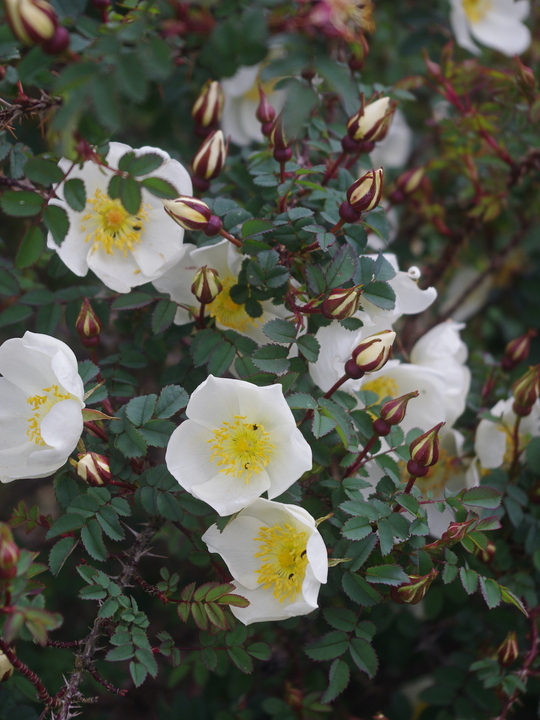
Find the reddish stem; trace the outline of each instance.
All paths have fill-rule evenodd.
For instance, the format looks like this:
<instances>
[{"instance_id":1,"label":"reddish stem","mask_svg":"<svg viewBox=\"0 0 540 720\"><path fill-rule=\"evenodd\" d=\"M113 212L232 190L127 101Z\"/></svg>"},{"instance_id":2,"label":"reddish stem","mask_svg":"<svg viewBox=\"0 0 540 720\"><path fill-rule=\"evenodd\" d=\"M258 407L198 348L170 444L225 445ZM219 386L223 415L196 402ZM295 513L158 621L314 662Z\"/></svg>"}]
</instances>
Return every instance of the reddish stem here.
<instances>
[{"instance_id":1,"label":"reddish stem","mask_svg":"<svg viewBox=\"0 0 540 720\"><path fill-rule=\"evenodd\" d=\"M345 223L344 219L340 219L329 231L329 233L331 233L335 234L342 228Z\"/></svg>"},{"instance_id":2,"label":"reddish stem","mask_svg":"<svg viewBox=\"0 0 540 720\"><path fill-rule=\"evenodd\" d=\"M223 229L221 229L220 232L221 236L227 239L233 244L237 247L242 247L242 242L237 239L233 236Z\"/></svg>"},{"instance_id":3,"label":"reddish stem","mask_svg":"<svg viewBox=\"0 0 540 720\"><path fill-rule=\"evenodd\" d=\"M348 155L343 151L341 153L332 165L327 169L323 178L320 185L325 185L334 177L335 173L341 164L345 159Z\"/></svg>"},{"instance_id":4,"label":"reddish stem","mask_svg":"<svg viewBox=\"0 0 540 720\"><path fill-rule=\"evenodd\" d=\"M325 399L329 399L333 393L339 389L349 378L350 375L344 374L323 396ZM308 410L302 421L303 422L309 420L313 417L314 411L312 410Z\"/></svg>"},{"instance_id":5,"label":"reddish stem","mask_svg":"<svg viewBox=\"0 0 540 720\"><path fill-rule=\"evenodd\" d=\"M30 681L36 689L38 694L39 700L48 705L55 705L55 699L49 694L37 675L24 664L17 657L5 641L0 639L0 648L6 656L15 669Z\"/></svg>"},{"instance_id":6,"label":"reddish stem","mask_svg":"<svg viewBox=\"0 0 540 720\"><path fill-rule=\"evenodd\" d=\"M349 476L353 475L360 466L362 462L369 452L379 437L376 433L370 439L360 454L354 462L350 465L345 474L343 478L351 477Z\"/></svg>"}]
</instances>

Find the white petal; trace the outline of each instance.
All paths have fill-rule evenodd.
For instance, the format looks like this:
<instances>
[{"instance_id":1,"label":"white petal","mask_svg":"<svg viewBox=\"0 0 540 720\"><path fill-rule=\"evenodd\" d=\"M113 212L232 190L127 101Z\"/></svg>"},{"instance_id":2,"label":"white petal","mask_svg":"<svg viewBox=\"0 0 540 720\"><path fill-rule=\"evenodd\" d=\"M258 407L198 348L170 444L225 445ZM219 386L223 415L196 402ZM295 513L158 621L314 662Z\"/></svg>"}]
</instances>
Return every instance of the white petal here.
<instances>
[{"instance_id":1,"label":"white petal","mask_svg":"<svg viewBox=\"0 0 540 720\"><path fill-rule=\"evenodd\" d=\"M260 533L261 527L266 526L260 520L245 513L240 513L235 519L228 524L221 533L215 525L211 526L201 538L208 546L209 551L219 553L225 562L232 576L245 587L251 589L256 589L260 583L256 571L260 569L261 559L254 556L261 549L255 539Z\"/></svg>"},{"instance_id":2,"label":"white petal","mask_svg":"<svg viewBox=\"0 0 540 720\"><path fill-rule=\"evenodd\" d=\"M43 419L40 426L41 434L43 439L49 446L54 448L64 456L64 462L72 451L74 450L82 433L83 427L82 409L78 402L74 400L62 400L55 404Z\"/></svg>"},{"instance_id":3,"label":"white petal","mask_svg":"<svg viewBox=\"0 0 540 720\"><path fill-rule=\"evenodd\" d=\"M243 509L257 499L270 488L270 482L267 472L263 469L258 473L254 474L247 481L242 477L238 478L234 475L219 471L213 478L202 484L198 484L192 487L191 491L194 496L202 500L211 506L222 516L231 515Z\"/></svg>"},{"instance_id":4,"label":"white petal","mask_svg":"<svg viewBox=\"0 0 540 720\"><path fill-rule=\"evenodd\" d=\"M471 32L474 37L486 46L496 49L508 56L524 53L531 43L531 34L529 29L523 24L513 18L494 12L489 12L481 21L471 24Z\"/></svg>"},{"instance_id":5,"label":"white petal","mask_svg":"<svg viewBox=\"0 0 540 720\"><path fill-rule=\"evenodd\" d=\"M389 282L396 295L396 308L403 314L415 314L423 312L426 309L434 302L437 296L437 292L434 287L430 287L424 290L420 289L416 281L414 280L405 272L400 271Z\"/></svg>"},{"instance_id":6,"label":"white petal","mask_svg":"<svg viewBox=\"0 0 540 720\"><path fill-rule=\"evenodd\" d=\"M472 53L476 55L480 54L481 50L472 40L469 31L469 25L460 0L450 0L452 8L450 15L450 23L458 45L468 50Z\"/></svg>"},{"instance_id":7,"label":"white petal","mask_svg":"<svg viewBox=\"0 0 540 720\"><path fill-rule=\"evenodd\" d=\"M289 426L284 426L273 431L272 439L275 449L266 468L271 482L271 487L268 492L268 497L272 499L280 495L312 467L312 452L310 446L297 428Z\"/></svg>"},{"instance_id":8,"label":"white petal","mask_svg":"<svg viewBox=\"0 0 540 720\"><path fill-rule=\"evenodd\" d=\"M81 220L84 212L79 213L74 211L65 203L60 200L53 200L48 204L58 206L64 208L67 213L69 221L69 228L66 236L60 245L57 245L53 238L51 233L48 233L47 240L47 247L56 251L66 266L74 273L79 276L85 276L89 270L88 265L87 258L90 248L89 244L85 242L85 236L81 231Z\"/></svg>"},{"instance_id":9,"label":"white petal","mask_svg":"<svg viewBox=\"0 0 540 720\"><path fill-rule=\"evenodd\" d=\"M213 437L212 432L191 420L187 420L182 423L172 434L167 447L165 459L168 470L182 487L190 493L193 486L207 481L216 474L216 465L210 461L211 451L209 442Z\"/></svg>"},{"instance_id":10,"label":"white petal","mask_svg":"<svg viewBox=\"0 0 540 720\"><path fill-rule=\"evenodd\" d=\"M246 608L240 608L231 606L231 611L243 624L248 625L255 622L272 621L277 621L308 614L318 606L309 604L300 593L297 599L294 603L281 602L273 596L271 589L266 590L259 588L255 590L250 590L240 585L237 585L235 592L249 600L251 604Z\"/></svg>"},{"instance_id":11,"label":"white petal","mask_svg":"<svg viewBox=\"0 0 540 720\"><path fill-rule=\"evenodd\" d=\"M141 240L133 249L132 254L137 264L146 278L157 279L166 269L181 261L186 251L183 245L184 230L168 217L162 209L148 212L148 219L141 234Z\"/></svg>"},{"instance_id":12,"label":"white petal","mask_svg":"<svg viewBox=\"0 0 540 720\"><path fill-rule=\"evenodd\" d=\"M28 350L25 347L24 339L12 338L3 343L0 347L0 371L5 378L23 390L27 397L37 393L54 382L55 377L51 369L50 358L44 358L44 354L38 351Z\"/></svg>"},{"instance_id":13,"label":"white petal","mask_svg":"<svg viewBox=\"0 0 540 720\"><path fill-rule=\"evenodd\" d=\"M501 466L503 462L506 450L507 440L506 434L497 423L483 419L479 424L476 431L475 444L475 451L481 463L484 468L496 468Z\"/></svg>"},{"instance_id":14,"label":"white petal","mask_svg":"<svg viewBox=\"0 0 540 720\"><path fill-rule=\"evenodd\" d=\"M412 148L413 134L405 119L403 112L398 108L395 112L386 138L382 141L376 144L375 148L370 155L371 166L374 168L380 167L387 168L398 168L404 166L408 159Z\"/></svg>"},{"instance_id":15,"label":"white petal","mask_svg":"<svg viewBox=\"0 0 540 720\"><path fill-rule=\"evenodd\" d=\"M88 256L88 266L100 279L106 286L115 291L121 293L127 293L134 287L146 283L149 279L142 272L131 253L127 251L126 255L119 249L115 247L112 254L108 254L101 246L94 244Z\"/></svg>"}]
</instances>

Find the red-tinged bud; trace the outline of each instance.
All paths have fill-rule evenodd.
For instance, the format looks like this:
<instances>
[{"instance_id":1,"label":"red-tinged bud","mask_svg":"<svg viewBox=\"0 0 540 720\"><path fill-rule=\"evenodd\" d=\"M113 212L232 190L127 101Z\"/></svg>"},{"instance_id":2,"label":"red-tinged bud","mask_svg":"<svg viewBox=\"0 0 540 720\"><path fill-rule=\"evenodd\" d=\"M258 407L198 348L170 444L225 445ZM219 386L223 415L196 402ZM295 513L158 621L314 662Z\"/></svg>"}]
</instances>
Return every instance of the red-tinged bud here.
<instances>
[{"instance_id":1,"label":"red-tinged bud","mask_svg":"<svg viewBox=\"0 0 540 720\"><path fill-rule=\"evenodd\" d=\"M438 571L433 569L426 575L409 575L410 582L397 587L392 587L390 593L393 600L399 604L409 604L413 605L417 604L423 599L432 583L438 575Z\"/></svg>"},{"instance_id":2,"label":"red-tinged bud","mask_svg":"<svg viewBox=\"0 0 540 720\"><path fill-rule=\"evenodd\" d=\"M441 66L430 59L425 48L424 47L423 52L424 60L426 64L427 70L429 74L438 79L442 78L442 71Z\"/></svg>"},{"instance_id":3,"label":"red-tinged bud","mask_svg":"<svg viewBox=\"0 0 540 720\"><path fill-rule=\"evenodd\" d=\"M216 130L205 140L193 159L192 165L195 175L203 180L209 181L216 178L221 171L225 162L227 154L223 134L221 130Z\"/></svg>"},{"instance_id":4,"label":"red-tinged bud","mask_svg":"<svg viewBox=\"0 0 540 720\"><path fill-rule=\"evenodd\" d=\"M496 548L495 544L491 540L487 544L485 549L478 548L477 555L483 562L488 564L492 562L495 556Z\"/></svg>"},{"instance_id":5,"label":"red-tinged bud","mask_svg":"<svg viewBox=\"0 0 540 720\"><path fill-rule=\"evenodd\" d=\"M384 139L387 134L397 105L387 97L383 97L370 104L364 106L354 115L347 121L347 134L355 141L363 141L378 142Z\"/></svg>"},{"instance_id":6,"label":"red-tinged bud","mask_svg":"<svg viewBox=\"0 0 540 720\"><path fill-rule=\"evenodd\" d=\"M441 422L431 429L414 440L409 447L412 461L423 468L427 468L437 463L439 458L439 431L441 427L445 425L445 422Z\"/></svg>"},{"instance_id":7,"label":"red-tinged bud","mask_svg":"<svg viewBox=\"0 0 540 720\"><path fill-rule=\"evenodd\" d=\"M44 0L5 0L6 17L15 36L22 42L28 45L44 43L54 36L58 23L58 18L52 6Z\"/></svg>"},{"instance_id":8,"label":"red-tinged bud","mask_svg":"<svg viewBox=\"0 0 540 720\"><path fill-rule=\"evenodd\" d=\"M99 341L97 338L102 330L102 324L92 307L88 299L84 298L81 308L75 323L75 327L83 345L86 347L94 347Z\"/></svg>"},{"instance_id":9,"label":"red-tinged bud","mask_svg":"<svg viewBox=\"0 0 540 720\"><path fill-rule=\"evenodd\" d=\"M62 53L69 47L70 37L68 30L63 26L58 26L55 31L54 35L40 46L43 52L50 55L56 55Z\"/></svg>"},{"instance_id":10,"label":"red-tinged bud","mask_svg":"<svg viewBox=\"0 0 540 720\"><path fill-rule=\"evenodd\" d=\"M513 664L520 654L519 648L515 631L511 631L507 635L505 639L497 649L497 658L501 667L507 667Z\"/></svg>"},{"instance_id":11,"label":"red-tinged bud","mask_svg":"<svg viewBox=\"0 0 540 720\"><path fill-rule=\"evenodd\" d=\"M105 456L92 452L78 455L79 459L76 466L77 473L82 480L91 486L98 486L106 484L112 479L112 474L110 468L109 461Z\"/></svg>"},{"instance_id":12,"label":"red-tinged bud","mask_svg":"<svg viewBox=\"0 0 540 720\"><path fill-rule=\"evenodd\" d=\"M350 204L348 201L344 201L339 208L339 213L340 217L344 222L348 223L353 224L358 221L361 217L361 212L356 211Z\"/></svg>"},{"instance_id":13,"label":"red-tinged bud","mask_svg":"<svg viewBox=\"0 0 540 720\"><path fill-rule=\"evenodd\" d=\"M217 124L221 118L225 98L223 91L219 82L208 80L203 87L193 106L191 113L196 124L202 128L207 128Z\"/></svg>"},{"instance_id":14,"label":"red-tinged bud","mask_svg":"<svg viewBox=\"0 0 540 720\"><path fill-rule=\"evenodd\" d=\"M384 172L382 168L376 170L372 169L352 184L348 189L346 195L350 206L357 212L364 213L373 210L380 202L382 195L384 179Z\"/></svg>"},{"instance_id":15,"label":"red-tinged bud","mask_svg":"<svg viewBox=\"0 0 540 720\"><path fill-rule=\"evenodd\" d=\"M516 65L516 82L519 88L529 99L533 99L537 84L534 73L530 67L524 65L519 57L514 58Z\"/></svg>"},{"instance_id":16,"label":"red-tinged bud","mask_svg":"<svg viewBox=\"0 0 540 720\"><path fill-rule=\"evenodd\" d=\"M14 578L17 573L17 564L20 555L20 551L13 537L10 527L5 523L0 523L0 578L5 580Z\"/></svg>"},{"instance_id":17,"label":"red-tinged bud","mask_svg":"<svg viewBox=\"0 0 540 720\"><path fill-rule=\"evenodd\" d=\"M283 123L283 113L280 113L273 122L271 130L269 134L269 139L274 148L280 150L284 150L289 149L289 147L292 142L286 135Z\"/></svg>"},{"instance_id":18,"label":"red-tinged bud","mask_svg":"<svg viewBox=\"0 0 540 720\"><path fill-rule=\"evenodd\" d=\"M351 359L345 364L345 371L349 374L349 369L355 373L350 377L361 377L367 372L374 372L380 370L387 362L391 354L392 346L396 336L395 332L388 330L369 336L354 349Z\"/></svg>"},{"instance_id":19,"label":"red-tinged bud","mask_svg":"<svg viewBox=\"0 0 540 720\"><path fill-rule=\"evenodd\" d=\"M12 675L14 671L14 668L10 661L4 652L0 651L0 682L4 682L8 680Z\"/></svg>"},{"instance_id":20,"label":"red-tinged bud","mask_svg":"<svg viewBox=\"0 0 540 720\"><path fill-rule=\"evenodd\" d=\"M504 371L511 371L520 363L525 361L528 357L532 338L537 335L537 331L532 329L527 331L527 333L511 341L507 344L501 364Z\"/></svg>"},{"instance_id":21,"label":"red-tinged bud","mask_svg":"<svg viewBox=\"0 0 540 720\"><path fill-rule=\"evenodd\" d=\"M276 116L276 112L274 108L270 103L260 84L258 87L260 101L256 111L256 116L258 120L263 126L273 122ZM268 132L272 132L270 128Z\"/></svg>"},{"instance_id":22,"label":"red-tinged bud","mask_svg":"<svg viewBox=\"0 0 540 720\"><path fill-rule=\"evenodd\" d=\"M201 304L209 304L214 301L222 290L223 286L219 278L218 272L214 269L203 266L195 274L191 287L191 291Z\"/></svg>"},{"instance_id":23,"label":"red-tinged bud","mask_svg":"<svg viewBox=\"0 0 540 720\"><path fill-rule=\"evenodd\" d=\"M207 225L203 230L203 234L204 234L208 237L213 237L216 235L220 234L222 227L222 222L220 218L215 215L212 215Z\"/></svg>"},{"instance_id":24,"label":"red-tinged bud","mask_svg":"<svg viewBox=\"0 0 540 720\"><path fill-rule=\"evenodd\" d=\"M363 67L366 58L369 52L369 45L365 35L361 34L357 41L352 47L352 56L348 62L349 68L354 71L360 71Z\"/></svg>"},{"instance_id":25,"label":"red-tinged bud","mask_svg":"<svg viewBox=\"0 0 540 720\"><path fill-rule=\"evenodd\" d=\"M414 168L403 173L397 178L394 189L390 196L390 200L395 203L404 201L407 196L415 192L420 186L425 175L425 170L422 166L418 168Z\"/></svg>"},{"instance_id":26,"label":"red-tinged bud","mask_svg":"<svg viewBox=\"0 0 540 720\"><path fill-rule=\"evenodd\" d=\"M439 542L442 544L454 544L463 540L467 535L472 524L476 522L475 518L467 521L459 523L459 522L450 523L447 529L443 534Z\"/></svg>"},{"instance_id":27,"label":"red-tinged bud","mask_svg":"<svg viewBox=\"0 0 540 720\"><path fill-rule=\"evenodd\" d=\"M535 403L540 396L540 364L529 368L527 372L519 379L512 386L514 401L512 409L518 415L522 417L529 415Z\"/></svg>"},{"instance_id":28,"label":"red-tinged bud","mask_svg":"<svg viewBox=\"0 0 540 720\"><path fill-rule=\"evenodd\" d=\"M413 391L404 395L386 402L381 408L380 413L380 418L386 422L389 426L397 425L403 421L406 413L408 403L411 399L419 396L419 391Z\"/></svg>"},{"instance_id":29,"label":"red-tinged bud","mask_svg":"<svg viewBox=\"0 0 540 720\"><path fill-rule=\"evenodd\" d=\"M352 316L358 311L360 304L362 290L360 286L346 289L338 288L332 290L322 304L321 309L322 315L328 319L343 320Z\"/></svg>"},{"instance_id":30,"label":"red-tinged bud","mask_svg":"<svg viewBox=\"0 0 540 720\"><path fill-rule=\"evenodd\" d=\"M165 212L178 224L185 229L189 230L200 231L204 230L208 224L212 216L211 210L202 200L189 196L180 196L173 200L162 200Z\"/></svg>"}]
</instances>

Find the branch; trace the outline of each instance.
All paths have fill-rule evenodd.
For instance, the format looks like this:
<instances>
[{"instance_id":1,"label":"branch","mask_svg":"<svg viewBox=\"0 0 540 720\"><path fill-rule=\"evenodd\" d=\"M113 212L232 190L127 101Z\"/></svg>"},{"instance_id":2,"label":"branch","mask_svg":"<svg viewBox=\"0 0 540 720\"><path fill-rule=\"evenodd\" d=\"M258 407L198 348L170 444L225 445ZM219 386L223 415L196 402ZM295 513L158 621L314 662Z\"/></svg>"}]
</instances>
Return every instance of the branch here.
<instances>
[{"instance_id":1,"label":"branch","mask_svg":"<svg viewBox=\"0 0 540 720\"><path fill-rule=\"evenodd\" d=\"M5 641L0 639L0 648L14 668L30 681L34 686L36 688L39 699L49 707L55 704L55 699L48 692L36 674L27 666L19 660L10 647Z\"/></svg>"}]
</instances>

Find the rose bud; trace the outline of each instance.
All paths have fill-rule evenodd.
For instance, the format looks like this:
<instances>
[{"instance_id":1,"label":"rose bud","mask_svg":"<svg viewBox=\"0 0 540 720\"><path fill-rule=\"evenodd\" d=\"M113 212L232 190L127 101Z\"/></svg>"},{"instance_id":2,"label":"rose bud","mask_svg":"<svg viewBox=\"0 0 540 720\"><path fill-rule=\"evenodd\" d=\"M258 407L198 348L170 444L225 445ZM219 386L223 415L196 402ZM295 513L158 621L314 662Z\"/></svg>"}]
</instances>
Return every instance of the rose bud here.
<instances>
[{"instance_id":1,"label":"rose bud","mask_svg":"<svg viewBox=\"0 0 540 720\"><path fill-rule=\"evenodd\" d=\"M321 310L322 315L329 319L343 320L350 317L356 313L359 309L362 290L360 286L346 289L340 288L333 289L322 303Z\"/></svg>"},{"instance_id":2,"label":"rose bud","mask_svg":"<svg viewBox=\"0 0 540 720\"><path fill-rule=\"evenodd\" d=\"M383 140L388 132L397 103L390 101L389 97L383 97L370 104L363 106L358 113L349 118L347 125L347 132L350 138L355 141L376 142Z\"/></svg>"},{"instance_id":3,"label":"rose bud","mask_svg":"<svg viewBox=\"0 0 540 720\"><path fill-rule=\"evenodd\" d=\"M354 71L358 71L362 69L366 58L369 52L369 44L364 34L360 34L360 36L352 47L352 56L348 62L349 68Z\"/></svg>"},{"instance_id":4,"label":"rose bud","mask_svg":"<svg viewBox=\"0 0 540 720\"><path fill-rule=\"evenodd\" d=\"M407 196L415 192L420 186L425 174L425 170L422 166L418 168L414 168L403 173L397 178L394 189L390 196L390 200L395 203L404 201Z\"/></svg>"},{"instance_id":5,"label":"rose bud","mask_svg":"<svg viewBox=\"0 0 540 720\"><path fill-rule=\"evenodd\" d=\"M496 548L495 544L491 541L489 541L484 549L478 548L476 554L483 562L488 564L492 562L495 556Z\"/></svg>"},{"instance_id":6,"label":"rose bud","mask_svg":"<svg viewBox=\"0 0 540 720\"><path fill-rule=\"evenodd\" d=\"M63 26L59 25L56 29L52 37L41 45L41 49L47 54L52 55L56 55L62 52L68 48L70 41L70 36L68 30Z\"/></svg>"},{"instance_id":7,"label":"rose bud","mask_svg":"<svg viewBox=\"0 0 540 720\"><path fill-rule=\"evenodd\" d=\"M511 341L507 344L501 364L504 371L511 371L520 363L525 361L528 357L530 351L531 339L537 335L537 330L528 330L527 333Z\"/></svg>"},{"instance_id":8,"label":"rose bud","mask_svg":"<svg viewBox=\"0 0 540 720\"><path fill-rule=\"evenodd\" d=\"M286 136L283 124L283 113L280 113L274 121L272 125L272 128L269 134L269 139L274 148L283 150L288 148L291 143Z\"/></svg>"},{"instance_id":9,"label":"rose bud","mask_svg":"<svg viewBox=\"0 0 540 720\"><path fill-rule=\"evenodd\" d=\"M162 200L165 212L178 224L185 229L190 230L198 230L202 231L208 224L212 217L212 213L209 207L203 201L193 197L187 196L180 196L173 200Z\"/></svg>"},{"instance_id":10,"label":"rose bud","mask_svg":"<svg viewBox=\"0 0 540 720\"><path fill-rule=\"evenodd\" d=\"M360 178L348 188L346 195L350 206L357 212L363 213L374 209L380 202L382 195L384 175L383 169L380 168L376 170L372 169Z\"/></svg>"},{"instance_id":11,"label":"rose bud","mask_svg":"<svg viewBox=\"0 0 540 720\"><path fill-rule=\"evenodd\" d=\"M44 0L5 0L6 17L14 35L21 41L28 45L45 42L53 37L58 24L58 18L52 6Z\"/></svg>"},{"instance_id":12,"label":"rose bud","mask_svg":"<svg viewBox=\"0 0 540 720\"><path fill-rule=\"evenodd\" d=\"M461 523L457 522L450 523L447 529L443 534L440 542L444 544L453 544L459 542L465 538L469 531L471 525L476 522L475 518Z\"/></svg>"},{"instance_id":13,"label":"rose bud","mask_svg":"<svg viewBox=\"0 0 540 720\"><path fill-rule=\"evenodd\" d=\"M219 294L223 288L216 270L203 265L195 274L191 287L191 291L200 303L206 305L211 303Z\"/></svg>"},{"instance_id":14,"label":"rose bud","mask_svg":"<svg viewBox=\"0 0 540 720\"><path fill-rule=\"evenodd\" d=\"M414 440L409 446L411 458L407 464L407 469L411 476L422 477L426 475L429 467L437 463L439 458L439 437L438 433L441 427L447 423L441 422L431 429Z\"/></svg>"},{"instance_id":15,"label":"rose bud","mask_svg":"<svg viewBox=\"0 0 540 720\"><path fill-rule=\"evenodd\" d=\"M225 98L223 91L219 82L208 80L203 87L193 106L191 113L197 126L201 128L207 128L217 124L221 118Z\"/></svg>"},{"instance_id":16,"label":"rose bud","mask_svg":"<svg viewBox=\"0 0 540 720\"><path fill-rule=\"evenodd\" d=\"M520 90L530 99L534 98L534 93L536 89L536 81L533 70L521 62L520 58L516 56L514 60L517 66L516 79L517 84Z\"/></svg>"},{"instance_id":17,"label":"rose bud","mask_svg":"<svg viewBox=\"0 0 540 720\"><path fill-rule=\"evenodd\" d=\"M12 675L14 671L14 668L6 654L0 650L0 682L4 682L8 680Z\"/></svg>"},{"instance_id":18,"label":"rose bud","mask_svg":"<svg viewBox=\"0 0 540 720\"><path fill-rule=\"evenodd\" d=\"M110 470L109 460L104 456L94 452L86 452L88 453L78 455L79 459L76 466L77 473L82 480L91 486L99 486L108 483L112 478L112 474Z\"/></svg>"},{"instance_id":19,"label":"rose bud","mask_svg":"<svg viewBox=\"0 0 540 720\"><path fill-rule=\"evenodd\" d=\"M540 395L540 364L529 368L527 372L521 378L516 381L512 387L514 402L512 408L516 415L524 417L530 414L535 403Z\"/></svg>"},{"instance_id":20,"label":"rose bud","mask_svg":"<svg viewBox=\"0 0 540 720\"><path fill-rule=\"evenodd\" d=\"M408 402L412 399L419 396L419 391L413 391L409 393L385 403L381 408L379 418L373 421L373 432L380 436L384 436L388 435L393 425L397 425L402 422L405 416Z\"/></svg>"},{"instance_id":21,"label":"rose bud","mask_svg":"<svg viewBox=\"0 0 540 720\"><path fill-rule=\"evenodd\" d=\"M396 333L390 330L386 330L368 337L354 349L351 359L345 363L345 371L351 378L356 379L360 378L367 372L374 372L381 369L389 359Z\"/></svg>"},{"instance_id":22,"label":"rose bud","mask_svg":"<svg viewBox=\"0 0 540 720\"><path fill-rule=\"evenodd\" d=\"M75 327L83 345L86 347L94 347L97 343L97 337L101 332L102 328L102 324L92 307L88 299L84 298L81 308L75 323Z\"/></svg>"},{"instance_id":23,"label":"rose bud","mask_svg":"<svg viewBox=\"0 0 540 720\"><path fill-rule=\"evenodd\" d=\"M520 653L515 631L510 631L507 635L504 641L500 645L497 650L497 658L501 667L508 667L518 658Z\"/></svg>"},{"instance_id":24,"label":"rose bud","mask_svg":"<svg viewBox=\"0 0 540 720\"><path fill-rule=\"evenodd\" d=\"M198 178L207 182L217 177L221 171L225 162L227 154L223 134L221 130L216 130L207 137L194 157L192 163L193 171Z\"/></svg>"},{"instance_id":25,"label":"rose bud","mask_svg":"<svg viewBox=\"0 0 540 720\"><path fill-rule=\"evenodd\" d=\"M13 579L17 574L17 564L20 555L20 551L13 537L10 527L5 523L0 523L0 579Z\"/></svg>"},{"instance_id":26,"label":"rose bud","mask_svg":"<svg viewBox=\"0 0 540 720\"><path fill-rule=\"evenodd\" d=\"M432 583L439 573L433 568L428 575L409 575L410 582L398 587L392 587L390 591L390 595L394 601L399 604L409 604L413 605L417 604L423 599Z\"/></svg>"},{"instance_id":27,"label":"rose bud","mask_svg":"<svg viewBox=\"0 0 540 720\"><path fill-rule=\"evenodd\" d=\"M256 111L256 117L263 126L262 130L265 135L271 133L272 129L271 125L276 117L276 111L270 103L260 84L258 87L260 101Z\"/></svg>"}]
</instances>

